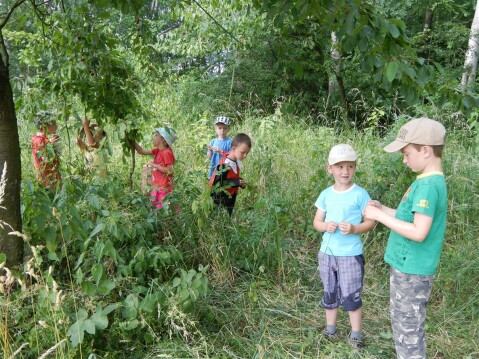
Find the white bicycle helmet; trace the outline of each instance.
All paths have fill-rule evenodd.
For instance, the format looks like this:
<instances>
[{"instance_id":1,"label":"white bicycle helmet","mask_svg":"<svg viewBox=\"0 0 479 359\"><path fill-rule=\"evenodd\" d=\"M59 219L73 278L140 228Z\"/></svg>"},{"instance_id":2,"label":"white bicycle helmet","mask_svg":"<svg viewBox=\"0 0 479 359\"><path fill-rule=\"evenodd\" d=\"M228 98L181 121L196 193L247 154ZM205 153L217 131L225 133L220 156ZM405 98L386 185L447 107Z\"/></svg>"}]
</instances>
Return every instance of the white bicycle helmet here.
<instances>
[{"instance_id":1,"label":"white bicycle helmet","mask_svg":"<svg viewBox=\"0 0 479 359\"><path fill-rule=\"evenodd\" d=\"M215 124L221 123L226 125L229 126L231 125L231 122L229 118L224 116L217 116L215 119Z\"/></svg>"}]
</instances>

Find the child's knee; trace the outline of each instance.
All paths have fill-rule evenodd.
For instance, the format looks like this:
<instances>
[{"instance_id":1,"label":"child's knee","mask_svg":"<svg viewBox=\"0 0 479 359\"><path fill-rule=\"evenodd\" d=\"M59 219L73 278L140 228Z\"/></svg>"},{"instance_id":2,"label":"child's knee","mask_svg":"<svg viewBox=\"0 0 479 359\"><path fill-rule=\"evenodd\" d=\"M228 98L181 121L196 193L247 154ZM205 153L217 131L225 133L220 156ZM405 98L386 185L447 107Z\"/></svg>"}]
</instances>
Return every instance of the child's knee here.
<instances>
[{"instance_id":1,"label":"child's knee","mask_svg":"<svg viewBox=\"0 0 479 359\"><path fill-rule=\"evenodd\" d=\"M338 296L336 292L329 293L325 292L322 299L322 305L323 309L333 309L338 308L340 304Z\"/></svg>"},{"instance_id":2,"label":"child's knee","mask_svg":"<svg viewBox=\"0 0 479 359\"><path fill-rule=\"evenodd\" d=\"M362 292L359 291L352 293L342 299L342 304L343 308L347 311L354 311L362 307L362 302L361 293Z\"/></svg>"}]
</instances>

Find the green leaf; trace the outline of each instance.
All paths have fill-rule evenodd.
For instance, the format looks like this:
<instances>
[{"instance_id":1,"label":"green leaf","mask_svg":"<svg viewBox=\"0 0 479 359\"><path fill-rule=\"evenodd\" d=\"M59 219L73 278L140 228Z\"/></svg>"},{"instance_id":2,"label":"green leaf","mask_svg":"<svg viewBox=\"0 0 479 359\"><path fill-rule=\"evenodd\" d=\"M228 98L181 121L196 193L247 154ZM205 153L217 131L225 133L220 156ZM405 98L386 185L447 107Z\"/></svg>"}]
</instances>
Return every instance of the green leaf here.
<instances>
[{"instance_id":1,"label":"green leaf","mask_svg":"<svg viewBox=\"0 0 479 359\"><path fill-rule=\"evenodd\" d=\"M388 24L388 28L389 32L393 38L398 38L400 36L400 32L396 25L389 22Z\"/></svg>"},{"instance_id":2,"label":"green leaf","mask_svg":"<svg viewBox=\"0 0 479 359\"><path fill-rule=\"evenodd\" d=\"M80 319L71 326L68 331L68 335L70 336L71 344L73 348L82 343L84 338L84 334L85 324L83 319Z\"/></svg>"},{"instance_id":3,"label":"green leaf","mask_svg":"<svg viewBox=\"0 0 479 359\"><path fill-rule=\"evenodd\" d=\"M196 271L194 269L190 269L187 274L186 279L187 283L190 283L196 274Z\"/></svg>"},{"instance_id":4,"label":"green leaf","mask_svg":"<svg viewBox=\"0 0 479 359\"><path fill-rule=\"evenodd\" d=\"M158 301L158 297L159 297L158 293L152 293L145 296L144 300L142 300L140 305L140 309L146 311L144 312L152 313L157 307Z\"/></svg>"},{"instance_id":5,"label":"green leaf","mask_svg":"<svg viewBox=\"0 0 479 359\"><path fill-rule=\"evenodd\" d=\"M103 265L99 263L98 263L94 265L91 271L91 273L96 284L98 287L98 285L100 281L103 277L105 272Z\"/></svg>"},{"instance_id":6,"label":"green leaf","mask_svg":"<svg viewBox=\"0 0 479 359\"><path fill-rule=\"evenodd\" d=\"M89 281L85 281L81 283L82 290L89 296L95 296L97 293L97 289L93 283Z\"/></svg>"},{"instance_id":7,"label":"green leaf","mask_svg":"<svg viewBox=\"0 0 479 359\"><path fill-rule=\"evenodd\" d=\"M108 319L104 312L100 309L102 308L97 308L97 311L92 315L91 320L94 325L96 329L101 330L106 329L108 326Z\"/></svg>"},{"instance_id":8,"label":"green leaf","mask_svg":"<svg viewBox=\"0 0 479 359\"><path fill-rule=\"evenodd\" d=\"M84 330L89 334L90 334L94 335L96 331L95 329L95 325L93 321L89 319L88 319L84 321Z\"/></svg>"},{"instance_id":9,"label":"green leaf","mask_svg":"<svg viewBox=\"0 0 479 359\"><path fill-rule=\"evenodd\" d=\"M104 223L99 223L92 232L89 237L90 238L91 238L98 233L104 229Z\"/></svg>"},{"instance_id":10,"label":"green leaf","mask_svg":"<svg viewBox=\"0 0 479 359\"><path fill-rule=\"evenodd\" d=\"M138 313L137 312L138 304L138 299L134 294L130 294L125 300L123 303L124 307L122 311L122 314L123 318L128 319L133 319L137 317Z\"/></svg>"},{"instance_id":11,"label":"green leaf","mask_svg":"<svg viewBox=\"0 0 479 359\"><path fill-rule=\"evenodd\" d=\"M387 65L386 72L386 76L388 81L391 82L395 79L398 69L398 63L396 62L391 62Z\"/></svg>"},{"instance_id":12,"label":"green leaf","mask_svg":"<svg viewBox=\"0 0 479 359\"><path fill-rule=\"evenodd\" d=\"M45 231L46 245L47 249L51 252L55 252L57 248L58 244L57 237L56 229L52 227L48 227Z\"/></svg>"},{"instance_id":13,"label":"green leaf","mask_svg":"<svg viewBox=\"0 0 479 359\"><path fill-rule=\"evenodd\" d=\"M59 261L59 259L56 253L54 252L49 252L47 256L49 260L55 261Z\"/></svg>"},{"instance_id":14,"label":"green leaf","mask_svg":"<svg viewBox=\"0 0 479 359\"><path fill-rule=\"evenodd\" d=\"M7 260L6 254L2 252L1 254L0 252L0 264L2 264L6 263L6 258Z\"/></svg>"},{"instance_id":15,"label":"green leaf","mask_svg":"<svg viewBox=\"0 0 479 359\"><path fill-rule=\"evenodd\" d=\"M116 287L115 282L110 279L106 278L105 278L101 280L98 286L98 293L102 295L106 295L108 294Z\"/></svg>"},{"instance_id":16,"label":"green leaf","mask_svg":"<svg viewBox=\"0 0 479 359\"><path fill-rule=\"evenodd\" d=\"M180 292L180 298L183 300L185 300L189 298L190 294L189 295L189 290L187 289L182 289Z\"/></svg>"},{"instance_id":17,"label":"green leaf","mask_svg":"<svg viewBox=\"0 0 479 359\"><path fill-rule=\"evenodd\" d=\"M110 314L112 312L117 309L120 305L121 304L116 303L115 304L111 304L104 308L103 310L103 314L106 315Z\"/></svg>"},{"instance_id":18,"label":"green leaf","mask_svg":"<svg viewBox=\"0 0 479 359\"><path fill-rule=\"evenodd\" d=\"M464 96L461 100L462 105L466 108L470 108L471 106L471 102L469 97L468 96Z\"/></svg>"},{"instance_id":19,"label":"green leaf","mask_svg":"<svg viewBox=\"0 0 479 359\"><path fill-rule=\"evenodd\" d=\"M361 52L365 52L368 48L369 45L367 37L361 37L361 38L359 42L358 47Z\"/></svg>"},{"instance_id":20,"label":"green leaf","mask_svg":"<svg viewBox=\"0 0 479 359\"><path fill-rule=\"evenodd\" d=\"M85 254L83 251L78 258L74 268L74 270L78 269L83 262L85 255Z\"/></svg>"},{"instance_id":21,"label":"green leaf","mask_svg":"<svg viewBox=\"0 0 479 359\"><path fill-rule=\"evenodd\" d=\"M99 208L100 210L100 206L98 197L95 195L91 195L88 200L89 204L94 208L98 210Z\"/></svg>"},{"instance_id":22,"label":"green leaf","mask_svg":"<svg viewBox=\"0 0 479 359\"><path fill-rule=\"evenodd\" d=\"M131 320L127 323L127 325L125 329L128 330L132 330L137 328L140 323L139 320L135 319Z\"/></svg>"},{"instance_id":23,"label":"green leaf","mask_svg":"<svg viewBox=\"0 0 479 359\"><path fill-rule=\"evenodd\" d=\"M181 279L177 277L176 276L173 280L173 284L172 282L173 288L178 287L181 283Z\"/></svg>"}]
</instances>

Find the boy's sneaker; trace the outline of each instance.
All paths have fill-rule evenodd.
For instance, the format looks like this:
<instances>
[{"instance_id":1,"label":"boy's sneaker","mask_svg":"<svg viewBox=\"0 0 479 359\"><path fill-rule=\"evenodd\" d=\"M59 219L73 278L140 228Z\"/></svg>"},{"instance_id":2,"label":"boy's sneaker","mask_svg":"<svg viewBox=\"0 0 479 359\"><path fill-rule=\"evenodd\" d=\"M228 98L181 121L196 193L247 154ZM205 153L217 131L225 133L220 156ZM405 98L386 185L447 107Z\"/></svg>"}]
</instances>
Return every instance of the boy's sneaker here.
<instances>
[{"instance_id":1,"label":"boy's sneaker","mask_svg":"<svg viewBox=\"0 0 479 359\"><path fill-rule=\"evenodd\" d=\"M339 339L339 336L337 331L333 334L329 332L329 331L325 329L322 333L322 336L326 339L330 341L335 341Z\"/></svg>"},{"instance_id":2,"label":"boy's sneaker","mask_svg":"<svg viewBox=\"0 0 479 359\"><path fill-rule=\"evenodd\" d=\"M364 341L363 339L353 338L349 338L349 343L354 349L361 350L364 346Z\"/></svg>"}]
</instances>

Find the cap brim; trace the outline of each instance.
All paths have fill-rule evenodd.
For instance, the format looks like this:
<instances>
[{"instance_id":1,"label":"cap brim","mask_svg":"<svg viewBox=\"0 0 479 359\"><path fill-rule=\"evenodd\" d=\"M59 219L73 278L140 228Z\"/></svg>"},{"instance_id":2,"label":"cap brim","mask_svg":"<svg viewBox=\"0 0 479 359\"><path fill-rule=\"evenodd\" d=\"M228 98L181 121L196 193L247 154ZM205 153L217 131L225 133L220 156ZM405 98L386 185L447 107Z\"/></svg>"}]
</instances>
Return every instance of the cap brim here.
<instances>
[{"instance_id":1,"label":"cap brim","mask_svg":"<svg viewBox=\"0 0 479 359\"><path fill-rule=\"evenodd\" d=\"M392 142L384 147L384 151L391 153L401 150L403 148L408 145L408 144L409 143L396 140Z\"/></svg>"}]
</instances>

